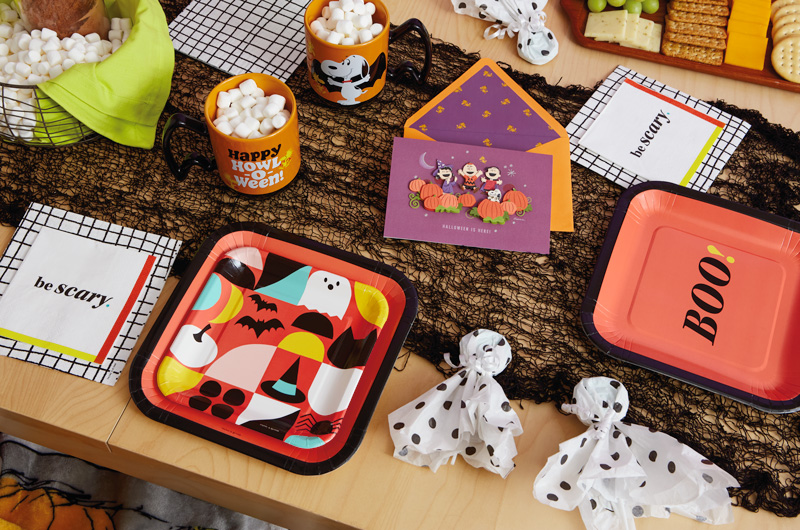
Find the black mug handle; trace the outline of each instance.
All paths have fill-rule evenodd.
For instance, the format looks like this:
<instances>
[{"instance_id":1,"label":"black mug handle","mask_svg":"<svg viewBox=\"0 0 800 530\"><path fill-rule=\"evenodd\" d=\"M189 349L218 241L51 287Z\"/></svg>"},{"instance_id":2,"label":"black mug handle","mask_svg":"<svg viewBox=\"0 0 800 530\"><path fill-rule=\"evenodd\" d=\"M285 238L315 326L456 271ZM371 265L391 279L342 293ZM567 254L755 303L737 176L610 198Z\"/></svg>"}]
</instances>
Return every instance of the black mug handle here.
<instances>
[{"instance_id":1,"label":"black mug handle","mask_svg":"<svg viewBox=\"0 0 800 530\"><path fill-rule=\"evenodd\" d=\"M191 167L196 165L208 171L212 171L216 165L214 161L198 153L192 153L184 158L180 164L177 163L172 153L171 146L171 141L172 135L178 128L183 127L202 135L208 135L207 125L204 122L180 113L176 113L169 118L164 128L162 136L162 147L167 164L173 175L180 181L184 180L188 174Z\"/></svg>"},{"instance_id":2,"label":"black mug handle","mask_svg":"<svg viewBox=\"0 0 800 530\"><path fill-rule=\"evenodd\" d=\"M430 36L426 28L420 20L413 18L406 21L389 32L389 41L390 43L410 31L416 32L422 40L425 47L425 61L421 72L409 61L405 61L397 67L387 69L387 79L392 80L404 73L408 73L416 82L420 84L424 83L430 70L432 63L432 46Z\"/></svg>"}]
</instances>

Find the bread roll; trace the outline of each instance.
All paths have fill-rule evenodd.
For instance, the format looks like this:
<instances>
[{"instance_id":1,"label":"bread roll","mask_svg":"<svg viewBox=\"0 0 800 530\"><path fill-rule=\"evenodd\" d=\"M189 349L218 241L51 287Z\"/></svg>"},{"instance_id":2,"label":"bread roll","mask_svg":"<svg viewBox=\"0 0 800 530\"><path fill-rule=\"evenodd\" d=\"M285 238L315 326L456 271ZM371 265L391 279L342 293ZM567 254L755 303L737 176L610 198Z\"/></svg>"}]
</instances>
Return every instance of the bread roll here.
<instances>
[{"instance_id":1,"label":"bread roll","mask_svg":"<svg viewBox=\"0 0 800 530\"><path fill-rule=\"evenodd\" d=\"M109 23L106 17L105 6L103 0L16 0L22 17L33 29L49 28L57 32L59 38L66 38L75 33L86 35L97 32L104 40L108 37Z\"/></svg>"}]
</instances>

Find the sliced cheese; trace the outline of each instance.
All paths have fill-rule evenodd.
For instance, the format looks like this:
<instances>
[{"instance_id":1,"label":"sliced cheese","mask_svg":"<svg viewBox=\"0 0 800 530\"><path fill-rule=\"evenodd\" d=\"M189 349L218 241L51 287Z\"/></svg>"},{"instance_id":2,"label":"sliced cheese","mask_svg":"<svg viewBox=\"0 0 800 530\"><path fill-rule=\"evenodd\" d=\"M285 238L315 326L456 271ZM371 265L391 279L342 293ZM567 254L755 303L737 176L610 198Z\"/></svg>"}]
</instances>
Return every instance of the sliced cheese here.
<instances>
[{"instance_id":1,"label":"sliced cheese","mask_svg":"<svg viewBox=\"0 0 800 530\"><path fill-rule=\"evenodd\" d=\"M636 40L632 43L620 43L623 46L647 50L650 45L651 36L653 33L655 23L650 20L639 18L637 22L638 27Z\"/></svg>"},{"instance_id":2,"label":"sliced cheese","mask_svg":"<svg viewBox=\"0 0 800 530\"><path fill-rule=\"evenodd\" d=\"M756 70L763 70L768 41L768 37L736 32L730 32L728 38L727 46L724 63Z\"/></svg>"},{"instance_id":3,"label":"sliced cheese","mask_svg":"<svg viewBox=\"0 0 800 530\"><path fill-rule=\"evenodd\" d=\"M599 40L614 42L620 42L625 36L627 17L627 11L622 10L597 13L589 13L584 34L585 36Z\"/></svg>"},{"instance_id":4,"label":"sliced cheese","mask_svg":"<svg viewBox=\"0 0 800 530\"><path fill-rule=\"evenodd\" d=\"M655 23L652 29L652 31L648 45L645 49L652 52L660 52L663 25Z\"/></svg>"},{"instance_id":5,"label":"sliced cheese","mask_svg":"<svg viewBox=\"0 0 800 530\"><path fill-rule=\"evenodd\" d=\"M747 34L761 37L765 37L767 33L768 23L760 23L747 20L735 19L731 18L728 22L728 33L734 33Z\"/></svg>"},{"instance_id":6,"label":"sliced cheese","mask_svg":"<svg viewBox=\"0 0 800 530\"><path fill-rule=\"evenodd\" d=\"M740 0L736 0L731 11L730 19L736 19L758 23L768 23L770 18L770 6L769 2L758 4L745 4Z\"/></svg>"}]
</instances>

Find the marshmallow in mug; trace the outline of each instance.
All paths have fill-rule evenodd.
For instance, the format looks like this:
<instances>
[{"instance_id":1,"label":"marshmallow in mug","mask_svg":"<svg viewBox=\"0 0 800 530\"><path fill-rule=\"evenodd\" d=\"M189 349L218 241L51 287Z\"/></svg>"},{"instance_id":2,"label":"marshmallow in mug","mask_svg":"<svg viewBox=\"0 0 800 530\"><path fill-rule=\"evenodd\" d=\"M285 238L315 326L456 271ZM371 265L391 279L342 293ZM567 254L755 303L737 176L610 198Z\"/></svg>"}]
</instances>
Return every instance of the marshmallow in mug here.
<instances>
[{"instance_id":1,"label":"marshmallow in mug","mask_svg":"<svg viewBox=\"0 0 800 530\"><path fill-rule=\"evenodd\" d=\"M247 79L234 88L227 91L222 91L218 93L216 102L217 110L213 124L222 133L236 138L253 139L265 136L284 126L289 120L290 112L284 108L286 101L285 97L278 94L266 95L253 79Z\"/></svg>"},{"instance_id":2,"label":"marshmallow in mug","mask_svg":"<svg viewBox=\"0 0 800 530\"><path fill-rule=\"evenodd\" d=\"M333 0L322 9L322 16L311 22L310 27L317 37L335 45L353 45L368 42L382 32L384 28L382 24L373 22L372 17L376 9L374 3L361 0Z\"/></svg>"}]
</instances>

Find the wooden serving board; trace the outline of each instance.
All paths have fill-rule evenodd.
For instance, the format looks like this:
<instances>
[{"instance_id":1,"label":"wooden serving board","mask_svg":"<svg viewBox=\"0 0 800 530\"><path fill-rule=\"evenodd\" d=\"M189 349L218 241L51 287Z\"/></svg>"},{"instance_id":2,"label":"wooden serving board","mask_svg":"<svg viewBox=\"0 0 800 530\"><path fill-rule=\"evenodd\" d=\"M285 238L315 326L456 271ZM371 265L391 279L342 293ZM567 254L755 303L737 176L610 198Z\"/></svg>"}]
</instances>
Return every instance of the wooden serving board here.
<instances>
[{"instance_id":1,"label":"wooden serving board","mask_svg":"<svg viewBox=\"0 0 800 530\"><path fill-rule=\"evenodd\" d=\"M561 5L569 19L573 34L578 43L584 47L614 54L673 66L685 69L795 92L800 92L800 83L793 83L782 78L777 74L771 64L772 41L770 38L765 57L764 69L760 71L730 65L723 63L720 67L667 56L662 54L633 48L624 47L614 43L602 42L584 36L584 31L589 11L585 0L560 0ZM642 17L663 25L665 17L667 0L661 0L659 11L651 15L642 13ZM605 10L622 9L610 7ZM771 27L767 34L771 34Z\"/></svg>"}]
</instances>

